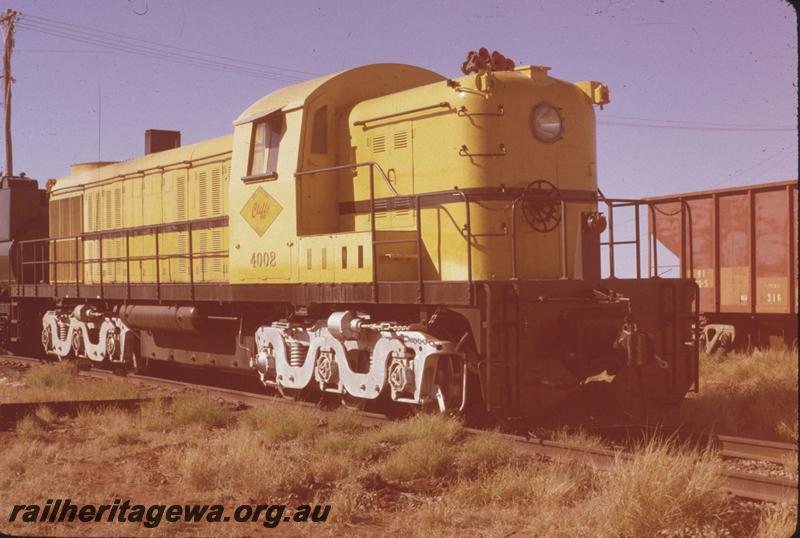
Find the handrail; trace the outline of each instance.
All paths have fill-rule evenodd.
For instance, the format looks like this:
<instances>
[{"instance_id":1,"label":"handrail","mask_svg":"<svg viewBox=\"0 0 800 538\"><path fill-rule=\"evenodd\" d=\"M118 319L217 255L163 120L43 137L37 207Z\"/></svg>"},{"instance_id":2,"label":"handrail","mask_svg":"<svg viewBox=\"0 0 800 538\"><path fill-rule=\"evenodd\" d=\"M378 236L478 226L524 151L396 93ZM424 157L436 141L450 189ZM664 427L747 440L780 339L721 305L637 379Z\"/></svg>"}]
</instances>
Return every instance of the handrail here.
<instances>
[{"instance_id":1,"label":"handrail","mask_svg":"<svg viewBox=\"0 0 800 538\"><path fill-rule=\"evenodd\" d=\"M642 199L608 198L598 189L595 201L606 204L608 215L608 226L609 240L599 244L609 247L609 277L615 279L615 264L614 247L618 245L631 244L636 247L636 278L642 278L641 263L640 206L647 206L652 217L653 227L651 231L652 241L648 237L648 268L650 277L658 276L658 256L655 251L657 247L655 218L657 213L655 206L665 202ZM682 278L686 277L687 267L690 278L693 274L693 227L691 205L681 200L681 209L672 216L681 214L681 258L683 266L681 273ZM634 207L634 239L626 241L614 241L614 209ZM516 195L511 205L511 280L519 279L517 264L517 208L524 195ZM560 239L562 254L562 278L565 277L567 237L563 228ZM562 195L560 203L562 212L567 209L567 202L586 203L586 200ZM562 223L566 220L562 215Z\"/></svg>"},{"instance_id":2,"label":"handrail","mask_svg":"<svg viewBox=\"0 0 800 538\"><path fill-rule=\"evenodd\" d=\"M228 225L228 215L220 215L222 216L208 217L198 219L179 221L174 221L156 224L144 225L101 231L86 232L73 236L41 238L17 241L16 244L23 244L40 242L50 240L56 240L71 239L78 237L82 240L86 241L106 239L124 238L128 233L132 236L141 235L153 235L157 230L168 233L186 231L190 225L194 231L210 228L222 228Z\"/></svg>"},{"instance_id":3,"label":"handrail","mask_svg":"<svg viewBox=\"0 0 800 538\"><path fill-rule=\"evenodd\" d=\"M399 194L380 165L374 161L367 161L363 162L340 165L298 172L294 174L295 178L311 175L361 167L368 166L372 169L377 168L383 178L386 185L393 193L395 196L399 196Z\"/></svg>"},{"instance_id":4,"label":"handrail","mask_svg":"<svg viewBox=\"0 0 800 538\"><path fill-rule=\"evenodd\" d=\"M209 219L159 224L146 227L87 233L67 237L32 239L18 242L17 271L19 285L33 277L38 294L38 284L45 282L57 287L76 286L75 293L82 287L99 284L101 298L108 279L103 268L110 264L125 263L124 274L114 278L114 284L125 284L130 298L133 263L155 262L155 279L157 298L161 299L162 261L188 260L190 274L186 277L194 295L196 260L228 258L228 249L194 253L194 237L188 241L188 252L162 253L161 237L168 232L191 233L202 228L223 227L222 216ZM561 195L559 202L563 222L567 222L566 214L572 204L586 204L592 200L608 206L609 228L608 241L600 241L601 247L609 247L609 275L614 278L615 246L636 245L636 278L642 278L641 256L640 207L647 206L652 221L648 246L650 276L658 276L659 268L657 246L658 216L662 214L680 219L681 249L681 277L694 276L692 222L691 205L680 200L680 211L665 212L656 206L664 203L657 201L607 198L599 191L596 197L587 198L584 191ZM310 175L362 166L370 167L370 227L372 242L372 283L376 302L380 282L378 246L388 244L415 243L417 254L416 266L419 303L424 301L423 254L424 250L422 208L447 203L458 203L457 199L441 202L442 192L405 195L416 212L414 235L406 239L379 239L375 216L378 209L374 186L376 167L386 181L385 175L377 163L365 162L300 172L296 176ZM456 188L448 192L465 204L464 223L460 231L466 242L466 279L469 285L470 302L474 296L473 241L485 236L505 236L509 234L474 234L472 229L471 190ZM501 186L494 190L481 191L481 197L488 192L499 201L510 200L511 218L511 280L519 280L519 245L518 210L525 194ZM621 207L633 207L636 235L634 240L616 241L613 232L615 210ZM146 231L155 236L155 252L150 254L130 255L130 235ZM571 278L568 272L569 237L565 226L560 230L561 278ZM125 256L105 256L106 241L117 236L125 240ZM87 241L97 241L98 250L92 258L81 257ZM75 271L75 277L63 275L63 266ZM97 276L93 270L86 276L86 269L98 266L101 270ZM73 250L70 241L76 242Z\"/></svg>"},{"instance_id":5,"label":"handrail","mask_svg":"<svg viewBox=\"0 0 800 538\"><path fill-rule=\"evenodd\" d=\"M441 108L453 109L449 102L444 101L436 104L398 112L382 116L379 116L353 122L353 126L363 126L369 123L402 116L419 112Z\"/></svg>"}]
</instances>

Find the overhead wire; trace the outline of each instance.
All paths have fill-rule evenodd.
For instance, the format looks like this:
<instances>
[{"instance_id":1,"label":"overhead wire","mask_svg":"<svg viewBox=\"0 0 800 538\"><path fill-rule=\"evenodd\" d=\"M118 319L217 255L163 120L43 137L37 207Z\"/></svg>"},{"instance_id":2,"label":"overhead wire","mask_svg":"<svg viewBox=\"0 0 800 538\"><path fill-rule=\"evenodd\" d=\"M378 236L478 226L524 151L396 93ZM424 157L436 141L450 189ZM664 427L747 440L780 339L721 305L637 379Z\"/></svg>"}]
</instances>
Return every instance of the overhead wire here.
<instances>
[{"instance_id":1,"label":"overhead wire","mask_svg":"<svg viewBox=\"0 0 800 538\"><path fill-rule=\"evenodd\" d=\"M797 132L797 127L784 126L768 127L721 127L709 126L705 127L690 125L665 125L625 122L603 121L597 121L597 125L606 125L628 127L639 128L660 129L690 131L707 131L754 132Z\"/></svg>"},{"instance_id":2,"label":"overhead wire","mask_svg":"<svg viewBox=\"0 0 800 538\"><path fill-rule=\"evenodd\" d=\"M46 25L26 18L17 23L18 27L27 30L53 36L58 37L128 53L190 66L216 70L259 78L266 78L289 82L299 82L307 79L307 77L285 73L281 73L219 61L202 58L203 53L192 52L193 55L174 52L153 46L143 45L108 38L87 32L70 30Z\"/></svg>"},{"instance_id":3,"label":"overhead wire","mask_svg":"<svg viewBox=\"0 0 800 538\"><path fill-rule=\"evenodd\" d=\"M245 67L193 58L188 56L173 54L163 51L130 45L123 43L117 43L101 38L90 37L73 34L56 29L50 29L24 23L18 23L18 27L56 37L64 38L84 43L108 48L119 51L186 65L211 69L261 78L270 78L288 82L298 82L304 80L303 78L266 72Z\"/></svg>"},{"instance_id":4,"label":"overhead wire","mask_svg":"<svg viewBox=\"0 0 800 538\"><path fill-rule=\"evenodd\" d=\"M113 39L118 39L149 44L158 47L173 49L191 54L207 57L211 57L229 61L244 65L250 65L272 70L290 72L311 77L317 77L321 74L306 71L254 62L217 54L197 51L190 49L151 41L140 38L136 38L93 28L82 25L60 21L40 16L24 14L24 17L33 21L38 21L43 24L50 24L80 31L84 33L90 33L108 36Z\"/></svg>"},{"instance_id":5,"label":"overhead wire","mask_svg":"<svg viewBox=\"0 0 800 538\"><path fill-rule=\"evenodd\" d=\"M209 62L188 58L182 58L163 53L144 50L124 45L102 42L95 39L76 36L29 26L18 22L19 28L33 31L56 37L64 38L88 44L106 47L118 51L170 62L180 64L225 72L259 78L267 78L287 82L301 82L302 78L279 75L258 71L247 68L221 64L217 62Z\"/></svg>"},{"instance_id":6,"label":"overhead wire","mask_svg":"<svg viewBox=\"0 0 800 538\"><path fill-rule=\"evenodd\" d=\"M632 116L623 116L603 113L603 118L608 118L624 120L632 120L645 122L662 123L666 123L682 125L703 126L729 127L752 128L789 128L789 126L761 125L713 122L682 120L678 120L651 118Z\"/></svg>"},{"instance_id":7,"label":"overhead wire","mask_svg":"<svg viewBox=\"0 0 800 538\"><path fill-rule=\"evenodd\" d=\"M779 149L775 152L769 154L765 157L755 163L748 166L742 167L732 172L723 180L715 183L709 187L712 188L722 185L730 181L735 175L739 175L745 172L751 172L757 169L764 164L782 155L790 148L787 146ZM776 163L778 161L771 163L770 167ZM781 157L779 161L784 160Z\"/></svg>"}]
</instances>

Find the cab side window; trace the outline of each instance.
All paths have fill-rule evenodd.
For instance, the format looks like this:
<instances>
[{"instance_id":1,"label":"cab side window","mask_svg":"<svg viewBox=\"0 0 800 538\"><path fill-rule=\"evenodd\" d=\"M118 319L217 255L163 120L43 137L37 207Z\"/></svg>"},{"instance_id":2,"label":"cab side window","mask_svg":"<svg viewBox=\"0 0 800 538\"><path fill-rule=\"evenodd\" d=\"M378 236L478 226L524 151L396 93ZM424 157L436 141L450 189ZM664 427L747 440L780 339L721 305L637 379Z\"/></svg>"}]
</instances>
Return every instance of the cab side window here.
<instances>
[{"instance_id":1,"label":"cab side window","mask_svg":"<svg viewBox=\"0 0 800 538\"><path fill-rule=\"evenodd\" d=\"M252 134L250 159L248 170L248 176L276 175L277 171L277 160L280 141L283 135L284 127L283 114L273 114L261 120L254 122Z\"/></svg>"},{"instance_id":2,"label":"cab side window","mask_svg":"<svg viewBox=\"0 0 800 538\"><path fill-rule=\"evenodd\" d=\"M318 109L315 113L313 118L311 147L311 152L315 154L327 154L327 105Z\"/></svg>"}]
</instances>

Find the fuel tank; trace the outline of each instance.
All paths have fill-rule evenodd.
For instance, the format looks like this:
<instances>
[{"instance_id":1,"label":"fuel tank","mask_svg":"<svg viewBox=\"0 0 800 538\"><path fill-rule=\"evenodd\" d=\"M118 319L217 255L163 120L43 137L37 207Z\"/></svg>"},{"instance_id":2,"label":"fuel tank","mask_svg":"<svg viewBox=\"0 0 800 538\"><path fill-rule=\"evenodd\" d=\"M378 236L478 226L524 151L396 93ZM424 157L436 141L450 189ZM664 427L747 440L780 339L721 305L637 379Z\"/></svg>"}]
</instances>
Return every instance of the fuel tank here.
<instances>
[{"instance_id":1,"label":"fuel tank","mask_svg":"<svg viewBox=\"0 0 800 538\"><path fill-rule=\"evenodd\" d=\"M196 333L201 331L204 325L205 317L201 315L199 308L192 306L166 306L144 305L128 305L121 308L119 312L120 318L128 327L153 331L184 332Z\"/></svg>"}]
</instances>

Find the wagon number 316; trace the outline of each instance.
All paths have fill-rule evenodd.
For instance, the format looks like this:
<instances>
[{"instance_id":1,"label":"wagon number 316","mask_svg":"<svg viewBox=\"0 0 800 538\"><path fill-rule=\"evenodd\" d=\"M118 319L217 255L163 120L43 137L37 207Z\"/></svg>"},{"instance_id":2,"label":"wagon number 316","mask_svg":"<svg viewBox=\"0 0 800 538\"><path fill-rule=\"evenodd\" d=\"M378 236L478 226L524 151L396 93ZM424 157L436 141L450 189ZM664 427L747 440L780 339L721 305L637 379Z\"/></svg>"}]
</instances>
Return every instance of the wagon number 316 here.
<instances>
[{"instance_id":1,"label":"wagon number 316","mask_svg":"<svg viewBox=\"0 0 800 538\"><path fill-rule=\"evenodd\" d=\"M260 252L253 252L251 256L250 261L252 267L276 267L276 251L262 251Z\"/></svg>"}]
</instances>

